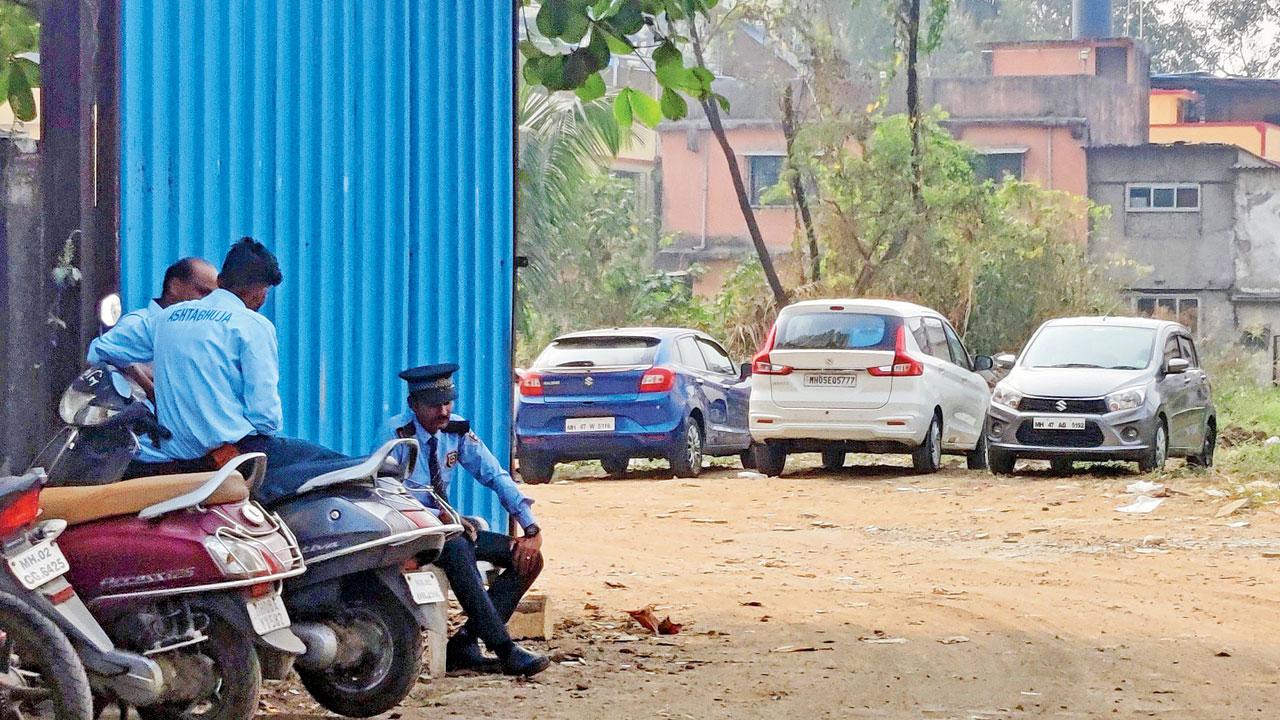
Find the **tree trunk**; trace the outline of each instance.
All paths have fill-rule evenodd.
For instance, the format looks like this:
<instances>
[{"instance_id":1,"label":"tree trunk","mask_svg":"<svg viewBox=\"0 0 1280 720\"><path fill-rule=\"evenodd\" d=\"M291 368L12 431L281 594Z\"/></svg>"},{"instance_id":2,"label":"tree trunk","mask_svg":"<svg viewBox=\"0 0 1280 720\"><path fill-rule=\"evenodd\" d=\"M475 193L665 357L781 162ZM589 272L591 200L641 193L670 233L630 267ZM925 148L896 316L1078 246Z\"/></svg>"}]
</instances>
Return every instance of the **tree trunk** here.
<instances>
[{"instance_id":1,"label":"tree trunk","mask_svg":"<svg viewBox=\"0 0 1280 720\"><path fill-rule=\"evenodd\" d=\"M776 304L780 308L788 304L789 296L778 275L758 225L735 153L727 138L719 113L719 109L714 97L708 96L700 101L708 120L712 134L716 137L726 160L740 208L757 254ZM689 22L691 40L698 66L706 67L701 43L696 26L696 17L690 16Z\"/></svg>"},{"instance_id":2,"label":"tree trunk","mask_svg":"<svg viewBox=\"0 0 1280 720\"><path fill-rule=\"evenodd\" d=\"M905 0L907 4L906 36L907 54L906 61L908 122L912 145L911 160L910 194L914 211L911 221L897 235L888 248L880 264L884 265L896 258L910 241L919 237L919 228L927 209L923 197L923 166L922 107L919 89L919 48L921 13L921 0ZM870 278L865 271L859 279L859 287L870 282Z\"/></svg>"},{"instance_id":3,"label":"tree trunk","mask_svg":"<svg viewBox=\"0 0 1280 720\"><path fill-rule=\"evenodd\" d=\"M811 213L806 194L798 169L794 169L791 180L791 190L794 201L798 209L807 238L810 263L810 282L816 282L820 280L821 259ZM793 87L789 84L784 91L783 102L783 117L782 122L789 161L794 159L794 144L798 129L793 102Z\"/></svg>"},{"instance_id":4,"label":"tree trunk","mask_svg":"<svg viewBox=\"0 0 1280 720\"><path fill-rule=\"evenodd\" d=\"M912 172L911 196L919 219L923 212L924 206L922 190L923 176L922 109L919 88L919 45L921 10L921 0L910 0L910 10L908 20L907 91L908 119L912 142L911 168Z\"/></svg>"}]
</instances>

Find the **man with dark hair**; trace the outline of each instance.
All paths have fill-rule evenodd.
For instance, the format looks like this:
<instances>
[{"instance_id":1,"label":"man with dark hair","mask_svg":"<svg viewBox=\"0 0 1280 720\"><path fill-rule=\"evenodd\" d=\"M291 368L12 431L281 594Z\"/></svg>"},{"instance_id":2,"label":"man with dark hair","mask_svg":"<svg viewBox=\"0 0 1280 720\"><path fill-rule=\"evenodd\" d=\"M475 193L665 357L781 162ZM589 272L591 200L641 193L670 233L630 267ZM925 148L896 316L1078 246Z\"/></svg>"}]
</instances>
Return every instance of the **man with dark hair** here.
<instances>
[{"instance_id":1,"label":"man with dark hair","mask_svg":"<svg viewBox=\"0 0 1280 720\"><path fill-rule=\"evenodd\" d=\"M131 332L113 337L101 336L90 346L89 359L119 366L154 361L157 420L173 434L155 449L161 463L150 462L152 453L140 457L128 473L133 476L215 469L242 452L265 452L268 457L268 486L275 471L297 463L326 460L349 461L346 457L318 445L277 436L282 426L282 406L279 394L278 348L274 324L259 312L271 289L283 280L277 260L261 243L245 236L227 253L218 280L219 288L201 300L179 303L147 318Z\"/></svg>"},{"instance_id":2,"label":"man with dark hair","mask_svg":"<svg viewBox=\"0 0 1280 720\"><path fill-rule=\"evenodd\" d=\"M150 301L147 307L128 313L121 317L114 327L104 333L108 343L115 339L132 337L145 318L154 316L169 306L182 302L204 298L217 288L217 270L206 260L196 257L185 257L169 266L163 276L161 296ZM154 399L154 377L152 367L144 362L121 369L144 388L149 398ZM88 360L92 363L100 361L91 346Z\"/></svg>"},{"instance_id":3,"label":"man with dark hair","mask_svg":"<svg viewBox=\"0 0 1280 720\"><path fill-rule=\"evenodd\" d=\"M453 402L457 395L452 376L459 368L454 362L412 368L399 373L409 386L408 412L391 418L388 437L417 438L422 454L405 486L428 506L436 506L431 492L446 498L453 473L461 465L482 485L494 491L505 510L518 521L524 533L515 539L505 534L478 530L473 520L462 518L466 533L449 539L435 563L445 571L453 590L469 621L452 636L447 646L446 665L449 670L475 670L500 669L509 675L532 676L546 669L551 662L545 656L529 652L512 641L505 624L543 568L542 535L530 508L533 501L522 494L508 473L462 417L452 414ZM478 559L503 570L486 591L476 565ZM480 640L497 655L498 663L485 656L478 645ZM397 459L405 463L407 452L398 448Z\"/></svg>"}]
</instances>

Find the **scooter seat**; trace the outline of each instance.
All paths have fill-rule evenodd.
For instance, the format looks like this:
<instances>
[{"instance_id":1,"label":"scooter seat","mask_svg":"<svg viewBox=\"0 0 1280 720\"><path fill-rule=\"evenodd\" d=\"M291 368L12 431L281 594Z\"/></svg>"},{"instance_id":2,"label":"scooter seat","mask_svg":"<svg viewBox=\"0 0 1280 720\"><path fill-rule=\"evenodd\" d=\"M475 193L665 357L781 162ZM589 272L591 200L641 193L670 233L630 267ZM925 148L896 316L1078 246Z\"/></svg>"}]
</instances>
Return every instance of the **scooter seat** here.
<instances>
[{"instance_id":1,"label":"scooter seat","mask_svg":"<svg viewBox=\"0 0 1280 720\"><path fill-rule=\"evenodd\" d=\"M49 488L42 490L40 497L43 519L63 519L71 526L113 517L137 514L149 507L196 490L212 477L214 473L191 473L140 478L102 485ZM204 504L210 505L241 502L249 498L248 485L241 474L233 471Z\"/></svg>"}]
</instances>

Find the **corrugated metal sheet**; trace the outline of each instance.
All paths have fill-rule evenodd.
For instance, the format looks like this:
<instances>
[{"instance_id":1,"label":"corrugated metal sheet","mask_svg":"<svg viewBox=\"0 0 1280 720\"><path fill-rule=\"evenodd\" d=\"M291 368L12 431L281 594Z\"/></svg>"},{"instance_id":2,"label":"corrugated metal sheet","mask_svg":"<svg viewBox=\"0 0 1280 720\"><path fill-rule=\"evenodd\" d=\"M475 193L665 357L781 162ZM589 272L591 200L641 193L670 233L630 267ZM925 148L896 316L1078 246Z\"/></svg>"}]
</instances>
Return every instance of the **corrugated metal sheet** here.
<instances>
[{"instance_id":1,"label":"corrugated metal sheet","mask_svg":"<svg viewBox=\"0 0 1280 720\"><path fill-rule=\"evenodd\" d=\"M265 310L279 330L286 432L351 453L368 452L387 416L403 410L405 390L395 373L409 364L454 360L462 365L458 407L501 459L509 455L513 230L512 4L485 3L463 12L456 4L410 0L157 0L123 3L121 284L127 308L141 306L156 292L165 265L190 253L219 262L231 242L247 233L266 243L279 255L285 278ZM460 508L505 527L505 517L490 492L473 482L459 482L452 493Z\"/></svg>"}]
</instances>

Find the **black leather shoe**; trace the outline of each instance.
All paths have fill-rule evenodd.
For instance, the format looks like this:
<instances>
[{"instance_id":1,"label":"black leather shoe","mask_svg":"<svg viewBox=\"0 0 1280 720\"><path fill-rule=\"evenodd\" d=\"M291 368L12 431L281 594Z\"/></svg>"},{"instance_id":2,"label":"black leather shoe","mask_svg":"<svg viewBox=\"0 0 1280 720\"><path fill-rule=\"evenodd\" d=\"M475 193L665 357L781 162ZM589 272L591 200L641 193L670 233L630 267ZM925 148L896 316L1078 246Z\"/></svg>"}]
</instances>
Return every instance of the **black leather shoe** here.
<instances>
[{"instance_id":1,"label":"black leather shoe","mask_svg":"<svg viewBox=\"0 0 1280 720\"><path fill-rule=\"evenodd\" d=\"M547 656L531 652L513 643L511 648L502 659L502 669L505 675L530 677L547 669L551 661Z\"/></svg>"},{"instance_id":2,"label":"black leather shoe","mask_svg":"<svg viewBox=\"0 0 1280 720\"><path fill-rule=\"evenodd\" d=\"M501 668L501 664L497 659L487 655L482 651L477 640L460 631L448 642L446 654L446 672L468 671L483 672L498 672Z\"/></svg>"}]
</instances>

